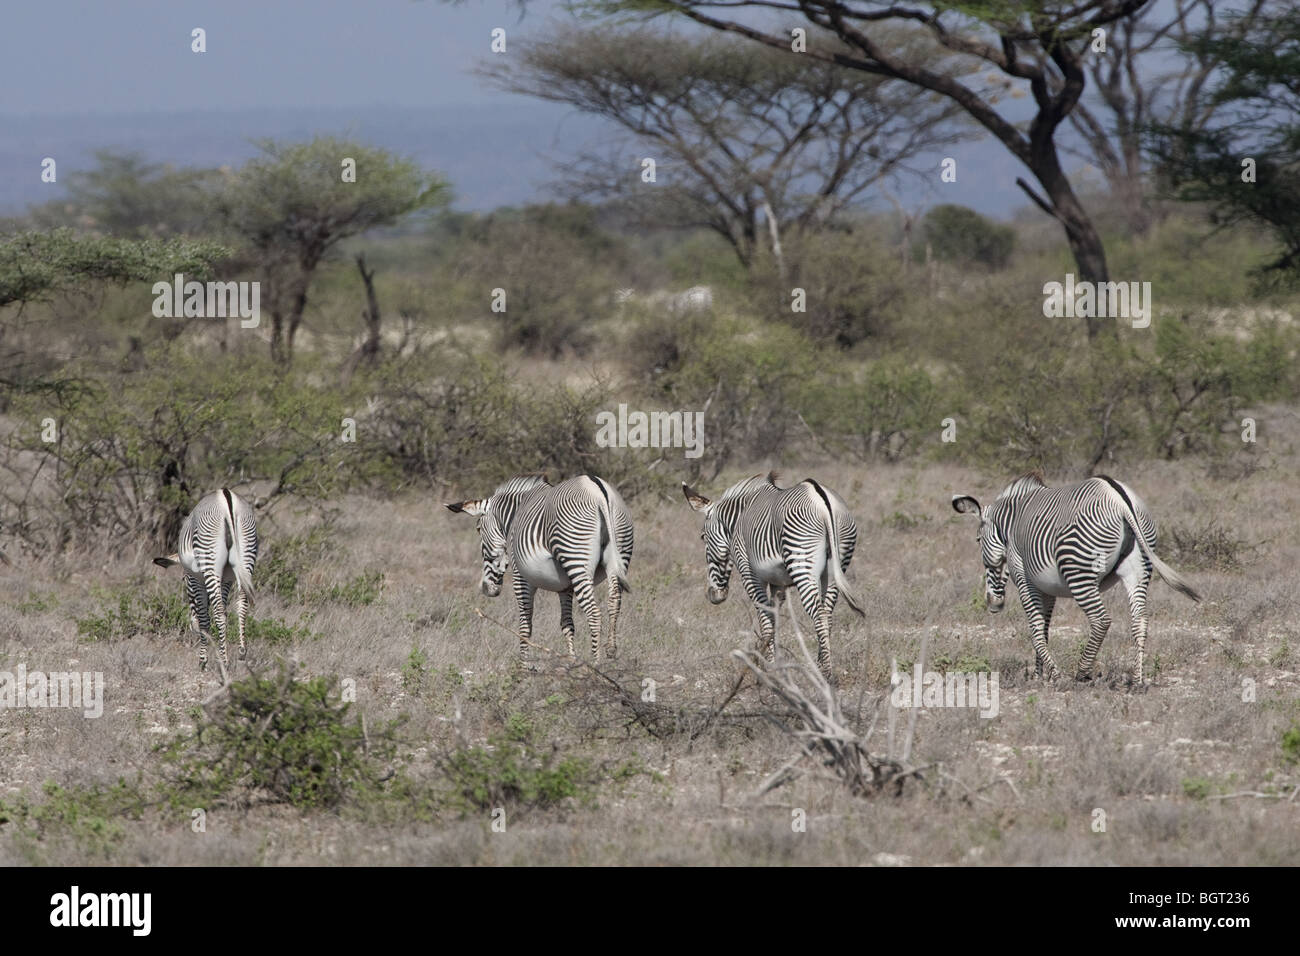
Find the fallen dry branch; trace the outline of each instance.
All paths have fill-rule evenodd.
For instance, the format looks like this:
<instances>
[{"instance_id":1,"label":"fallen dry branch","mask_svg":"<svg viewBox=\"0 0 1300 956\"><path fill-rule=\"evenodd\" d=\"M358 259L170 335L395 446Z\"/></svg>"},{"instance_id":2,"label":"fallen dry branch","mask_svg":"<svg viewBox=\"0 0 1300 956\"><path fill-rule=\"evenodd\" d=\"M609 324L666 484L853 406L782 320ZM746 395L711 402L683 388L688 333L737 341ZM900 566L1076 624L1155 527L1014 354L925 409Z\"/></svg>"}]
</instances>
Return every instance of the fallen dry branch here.
<instances>
[{"instance_id":1,"label":"fallen dry branch","mask_svg":"<svg viewBox=\"0 0 1300 956\"><path fill-rule=\"evenodd\" d=\"M786 714L773 714L774 722L801 744L799 753L762 782L754 797L758 797L795 778L798 764L817 755L856 796L871 796L889 788L899 795L907 778L923 779L924 767L913 767L892 756L873 754L866 745L866 739L850 730L842 713L836 692L811 657L792 609L791 614L795 635L804 660L768 664L754 651L736 650L731 654L760 685L773 693L785 706ZM904 751L910 751L910 730Z\"/></svg>"}]
</instances>

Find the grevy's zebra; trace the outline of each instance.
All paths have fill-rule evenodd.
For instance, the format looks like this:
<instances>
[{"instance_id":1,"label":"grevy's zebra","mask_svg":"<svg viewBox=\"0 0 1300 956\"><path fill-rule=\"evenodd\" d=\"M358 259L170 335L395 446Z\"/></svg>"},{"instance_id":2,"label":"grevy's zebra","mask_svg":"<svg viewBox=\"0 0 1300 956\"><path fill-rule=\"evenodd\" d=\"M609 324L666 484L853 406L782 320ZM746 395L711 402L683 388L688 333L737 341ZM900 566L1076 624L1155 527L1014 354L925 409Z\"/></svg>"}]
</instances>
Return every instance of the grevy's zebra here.
<instances>
[{"instance_id":1,"label":"grevy's zebra","mask_svg":"<svg viewBox=\"0 0 1300 956\"><path fill-rule=\"evenodd\" d=\"M1076 680L1090 680L1095 659L1111 623L1101 593L1122 580L1128 596L1137 655L1136 679L1142 683L1148 622L1146 598L1153 567L1174 589L1198 602L1201 596L1155 554L1156 527L1144 503L1128 486L1102 475L1068 486L1048 489L1036 473L1015 480L986 508L970 495L953 495L952 507L960 513L975 513L980 519L978 539L986 575L986 599L990 613L997 613L1004 607L1006 578L1014 581L1031 628L1038 676L1046 666L1048 678L1055 681L1061 673L1048 651L1047 638L1056 598L1072 597L1084 611L1089 621L1089 637L1076 671Z\"/></svg>"},{"instance_id":2,"label":"grevy's zebra","mask_svg":"<svg viewBox=\"0 0 1300 956\"><path fill-rule=\"evenodd\" d=\"M483 556L482 591L492 598L499 595L507 562L514 566L514 588L518 611L521 662L528 662L535 590L558 591L561 605L561 626L570 656L574 654L573 600L577 600L588 619L593 656L600 658L601 615L594 593L595 585L608 578L609 622L607 646L610 657L616 654L616 630L622 592L631 590L626 576L633 549L633 527L625 504L615 488L596 476L577 476L552 487L542 475L524 475L507 480L488 498L446 504L451 511L477 516Z\"/></svg>"},{"instance_id":3,"label":"grevy's zebra","mask_svg":"<svg viewBox=\"0 0 1300 956\"><path fill-rule=\"evenodd\" d=\"M215 621L218 638L218 649L223 666L228 662L226 648L227 610L231 589L235 589L240 658L246 657L245 633L246 613L253 600L252 573L258 553L258 539L254 511L248 503L227 488L203 497L181 526L178 551L167 557L154 558L154 563L164 568L179 564L183 567L190 608L191 626L200 632L200 669L207 666L207 638Z\"/></svg>"},{"instance_id":4,"label":"grevy's zebra","mask_svg":"<svg viewBox=\"0 0 1300 956\"><path fill-rule=\"evenodd\" d=\"M708 570L708 599L715 605L726 600L732 566L737 570L745 590L759 611L760 645L769 662L775 659L776 611L788 587L795 587L805 611L814 624L818 640L818 664L829 675L829 640L831 615L840 592L855 611L865 614L842 575L848 568L856 545L857 527L842 498L810 478L786 490L776 486L774 472L743 480L730 488L715 502L683 485L683 492L693 508L706 516L703 532Z\"/></svg>"}]
</instances>

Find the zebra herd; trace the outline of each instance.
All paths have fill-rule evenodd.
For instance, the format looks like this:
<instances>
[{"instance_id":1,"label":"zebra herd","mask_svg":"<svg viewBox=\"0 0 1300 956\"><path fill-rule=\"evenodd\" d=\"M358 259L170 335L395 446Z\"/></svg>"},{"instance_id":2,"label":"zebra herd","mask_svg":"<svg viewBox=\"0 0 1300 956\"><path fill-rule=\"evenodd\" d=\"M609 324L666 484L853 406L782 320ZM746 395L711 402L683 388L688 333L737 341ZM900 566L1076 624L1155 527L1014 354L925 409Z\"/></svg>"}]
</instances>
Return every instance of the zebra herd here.
<instances>
[{"instance_id":1,"label":"zebra herd","mask_svg":"<svg viewBox=\"0 0 1300 956\"><path fill-rule=\"evenodd\" d=\"M1134 677L1142 683L1148 623L1146 597L1153 570L1179 592L1199 602L1199 594L1155 554L1156 528L1146 504L1125 484L1101 475L1065 487L1049 488L1037 473L1015 479L986 507L971 495L954 495L951 504L957 513L977 515L988 611L995 614L1004 608L1007 580L1014 582L1030 626L1038 676L1055 681L1061 673L1048 649L1048 632L1057 597L1074 598L1088 618L1089 634L1075 677L1090 680L1095 659L1111 623L1100 594L1121 581L1127 594L1137 655ZM633 550L633 525L626 505L614 486L596 476L580 475L553 486L543 474L511 477L486 498L447 503L449 511L475 516L482 554L481 590L490 597L499 596L507 567L513 565L520 661L531 667L532 611L537 590L558 592L567 653L574 655L574 599L587 617L593 658L600 661L602 618L595 587L607 581L608 603L607 655L616 656L616 629ZM708 599L715 605L726 600L733 569L758 614L760 647L769 662L775 659L776 614L791 586L817 631L819 668L830 677L830 619L840 596L861 616L866 612L845 578L857 545L857 526L843 499L812 477L783 489L773 473L742 479L713 501L682 484L685 500L703 516ZM208 639L215 624L220 661L226 665L227 606L234 592L241 658L245 657L245 617L253 596L251 577L259 546L253 507L227 488L203 498L182 525L177 553L154 561L162 567L183 566L192 627L200 633L200 668L206 668Z\"/></svg>"}]
</instances>

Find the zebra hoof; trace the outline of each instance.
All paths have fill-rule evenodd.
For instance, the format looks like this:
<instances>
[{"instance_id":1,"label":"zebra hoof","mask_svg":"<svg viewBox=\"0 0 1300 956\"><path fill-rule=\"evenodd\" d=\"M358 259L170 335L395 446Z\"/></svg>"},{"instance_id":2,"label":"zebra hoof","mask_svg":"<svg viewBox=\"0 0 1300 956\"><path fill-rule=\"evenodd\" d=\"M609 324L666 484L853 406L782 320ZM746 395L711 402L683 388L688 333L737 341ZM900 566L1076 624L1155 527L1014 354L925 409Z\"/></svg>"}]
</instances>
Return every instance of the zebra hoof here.
<instances>
[{"instance_id":1,"label":"zebra hoof","mask_svg":"<svg viewBox=\"0 0 1300 956\"><path fill-rule=\"evenodd\" d=\"M246 647L241 646L239 650L238 659L242 661L247 659L247 651Z\"/></svg>"}]
</instances>

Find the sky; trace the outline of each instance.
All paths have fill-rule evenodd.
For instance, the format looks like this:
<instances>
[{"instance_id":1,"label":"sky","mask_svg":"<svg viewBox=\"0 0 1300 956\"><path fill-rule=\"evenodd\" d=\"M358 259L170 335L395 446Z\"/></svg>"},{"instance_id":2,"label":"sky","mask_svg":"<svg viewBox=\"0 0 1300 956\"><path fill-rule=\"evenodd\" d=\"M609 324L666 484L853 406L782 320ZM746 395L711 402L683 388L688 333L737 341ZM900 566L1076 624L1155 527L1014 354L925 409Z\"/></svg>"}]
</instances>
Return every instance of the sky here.
<instances>
[{"instance_id":1,"label":"sky","mask_svg":"<svg viewBox=\"0 0 1300 956\"><path fill-rule=\"evenodd\" d=\"M566 107L493 90L470 70L489 56L493 28L505 28L507 43L541 33L569 16L557 0L530 0L525 16L508 0L254 0L43 0L39 3L6 5L0 37L0 213L15 214L31 203L57 197L64 185L39 182L40 159L55 156L63 184L68 173L94 165L94 149L138 150L151 160L199 166L236 165L254 154L253 137L300 138L319 132L352 134L411 157L451 178L461 208L480 209L543 198L557 175L551 161L608 138L611 129ZM1001 146L987 139L961 145L962 185L957 191L903 182L900 191L908 202L954 201L1003 217L1024 203L1013 179L1024 172ZM206 53L191 52L191 30L206 30Z\"/></svg>"},{"instance_id":2,"label":"sky","mask_svg":"<svg viewBox=\"0 0 1300 956\"><path fill-rule=\"evenodd\" d=\"M470 105L488 108L512 98L490 90L466 72L478 58L488 55L492 28L504 27L508 39L542 31L550 18L566 17L556 0L531 0L522 22L517 8L503 0L471 0L455 5L437 0L176 0L43 0L33 4L6 3L0 40L0 114L62 114L369 106L424 107ZM191 29L206 29L207 53L191 53Z\"/></svg>"}]
</instances>

